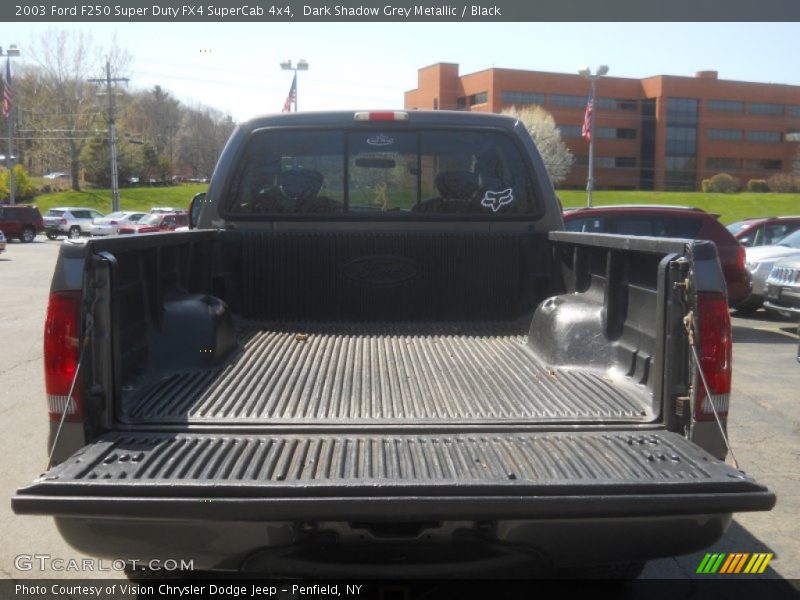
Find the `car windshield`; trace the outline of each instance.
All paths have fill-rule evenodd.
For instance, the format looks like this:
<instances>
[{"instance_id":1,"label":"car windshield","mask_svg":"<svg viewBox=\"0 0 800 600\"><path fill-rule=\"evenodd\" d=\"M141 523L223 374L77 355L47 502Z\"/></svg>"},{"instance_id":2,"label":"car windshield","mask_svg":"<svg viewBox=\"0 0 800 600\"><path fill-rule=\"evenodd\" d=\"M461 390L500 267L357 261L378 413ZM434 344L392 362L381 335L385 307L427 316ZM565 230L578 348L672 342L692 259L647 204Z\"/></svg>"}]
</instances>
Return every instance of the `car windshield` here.
<instances>
[{"instance_id":1,"label":"car windshield","mask_svg":"<svg viewBox=\"0 0 800 600\"><path fill-rule=\"evenodd\" d=\"M105 216L104 218L109 219L121 219L125 217L126 213L122 212L115 212Z\"/></svg>"},{"instance_id":2,"label":"car windshield","mask_svg":"<svg viewBox=\"0 0 800 600\"><path fill-rule=\"evenodd\" d=\"M63 210L49 209L46 215L47 216L61 216L63 215L65 211Z\"/></svg>"},{"instance_id":3,"label":"car windshield","mask_svg":"<svg viewBox=\"0 0 800 600\"><path fill-rule=\"evenodd\" d=\"M158 225L161 219L161 215L157 214L148 215L138 221L138 224L143 225L147 225L151 226Z\"/></svg>"},{"instance_id":4,"label":"car windshield","mask_svg":"<svg viewBox=\"0 0 800 600\"><path fill-rule=\"evenodd\" d=\"M776 245L800 249L800 230L798 230L781 239Z\"/></svg>"},{"instance_id":5,"label":"car windshield","mask_svg":"<svg viewBox=\"0 0 800 600\"><path fill-rule=\"evenodd\" d=\"M743 221L741 222L737 222L727 225L727 229L734 235L743 230L749 228L752 224L751 222Z\"/></svg>"},{"instance_id":6,"label":"car windshield","mask_svg":"<svg viewBox=\"0 0 800 600\"><path fill-rule=\"evenodd\" d=\"M145 216L147 216L143 213L136 213L138 214L133 214L128 217L128 220L132 222L140 222L141 219Z\"/></svg>"}]
</instances>

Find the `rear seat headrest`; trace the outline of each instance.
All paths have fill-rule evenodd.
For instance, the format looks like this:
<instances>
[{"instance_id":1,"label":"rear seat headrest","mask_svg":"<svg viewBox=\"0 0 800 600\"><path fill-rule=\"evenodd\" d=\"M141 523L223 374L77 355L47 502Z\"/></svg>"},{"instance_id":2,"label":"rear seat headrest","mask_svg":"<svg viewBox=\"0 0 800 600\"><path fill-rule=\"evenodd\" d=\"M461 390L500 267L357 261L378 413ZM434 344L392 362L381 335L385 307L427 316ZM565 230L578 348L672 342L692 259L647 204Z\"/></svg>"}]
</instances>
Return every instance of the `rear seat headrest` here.
<instances>
[{"instance_id":1,"label":"rear seat headrest","mask_svg":"<svg viewBox=\"0 0 800 600\"><path fill-rule=\"evenodd\" d=\"M478 190L478 180L474 173L467 171L443 171L438 174L435 179L435 184L442 198L447 199L451 199L468 200L472 199Z\"/></svg>"},{"instance_id":2,"label":"rear seat headrest","mask_svg":"<svg viewBox=\"0 0 800 600\"><path fill-rule=\"evenodd\" d=\"M303 168L296 168L287 171L281 172L278 177L278 185L285 196L290 199L309 198L316 197L321 188L324 178L322 174L317 171Z\"/></svg>"}]
</instances>

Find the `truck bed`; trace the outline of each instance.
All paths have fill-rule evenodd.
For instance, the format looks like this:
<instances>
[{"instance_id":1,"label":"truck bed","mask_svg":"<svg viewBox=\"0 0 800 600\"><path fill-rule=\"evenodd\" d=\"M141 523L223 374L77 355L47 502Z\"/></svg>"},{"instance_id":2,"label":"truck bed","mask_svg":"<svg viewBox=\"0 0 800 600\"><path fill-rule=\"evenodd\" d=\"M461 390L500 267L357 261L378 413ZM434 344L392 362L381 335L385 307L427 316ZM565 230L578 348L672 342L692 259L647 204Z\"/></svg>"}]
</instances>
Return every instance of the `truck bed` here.
<instances>
[{"instance_id":1,"label":"truck bed","mask_svg":"<svg viewBox=\"0 0 800 600\"><path fill-rule=\"evenodd\" d=\"M641 422L653 419L652 397L646 387L599 369L545 366L527 344L528 322L443 323L242 323L239 328L240 347L220 366L203 370L189 369L147 378L141 387L134 385L125 391L120 418L129 423L220 422L273 424L385 424L525 422Z\"/></svg>"}]
</instances>

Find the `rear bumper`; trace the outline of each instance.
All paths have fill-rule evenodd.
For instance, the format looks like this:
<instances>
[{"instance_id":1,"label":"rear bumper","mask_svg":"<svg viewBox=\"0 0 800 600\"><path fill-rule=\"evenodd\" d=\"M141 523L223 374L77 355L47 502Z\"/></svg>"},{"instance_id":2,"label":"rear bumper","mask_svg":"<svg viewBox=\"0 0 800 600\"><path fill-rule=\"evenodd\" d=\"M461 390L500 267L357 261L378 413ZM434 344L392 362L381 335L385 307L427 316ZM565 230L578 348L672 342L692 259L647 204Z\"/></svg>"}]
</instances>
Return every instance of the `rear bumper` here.
<instances>
[{"instance_id":1,"label":"rear bumper","mask_svg":"<svg viewBox=\"0 0 800 600\"><path fill-rule=\"evenodd\" d=\"M408 537L375 536L368 523L333 521L292 522L192 521L56 518L56 523L62 537L77 550L98 557L146 563L153 559L174 559L192 561L194 570L227 569L291 576L440 577L473 577L511 575L510 569L522 567L522 574L530 578L532 570L644 561L698 551L716 542L730 525L731 515L700 514L670 517L587 519L556 519L476 521L441 521L420 528L418 534Z\"/></svg>"}]
</instances>

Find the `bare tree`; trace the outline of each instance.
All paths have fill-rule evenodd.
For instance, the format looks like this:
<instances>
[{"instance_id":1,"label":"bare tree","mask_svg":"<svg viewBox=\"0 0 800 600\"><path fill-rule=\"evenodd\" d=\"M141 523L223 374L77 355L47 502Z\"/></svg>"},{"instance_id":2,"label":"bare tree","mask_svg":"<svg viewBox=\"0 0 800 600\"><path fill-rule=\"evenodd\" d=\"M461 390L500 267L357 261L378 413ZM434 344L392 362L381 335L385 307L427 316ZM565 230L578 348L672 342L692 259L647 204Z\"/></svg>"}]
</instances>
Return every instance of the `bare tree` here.
<instances>
[{"instance_id":1,"label":"bare tree","mask_svg":"<svg viewBox=\"0 0 800 600\"><path fill-rule=\"evenodd\" d=\"M40 85L39 92L46 101L43 105L47 109L41 112L37 124L41 132L52 134L53 141L66 145L69 158L73 190L79 190L79 180L81 152L96 129L102 129L104 122L100 119L104 106L97 98L97 87L86 81L91 77L97 77L102 71L103 63L108 59L117 73L127 67L129 59L126 51L119 49L115 44L105 52L94 47L90 34L83 30L47 30L33 45L31 55L39 68Z\"/></svg>"},{"instance_id":2,"label":"bare tree","mask_svg":"<svg viewBox=\"0 0 800 600\"><path fill-rule=\"evenodd\" d=\"M193 177L210 177L220 154L235 125L230 115L225 115L218 110L207 107L199 108L186 108L184 114L179 140L179 163L192 172Z\"/></svg>"},{"instance_id":3,"label":"bare tree","mask_svg":"<svg viewBox=\"0 0 800 600\"><path fill-rule=\"evenodd\" d=\"M515 117L521 121L535 142L545 164L546 169L553 184L557 185L565 179L569 173L575 159L570 150L562 140L560 133L552 116L545 110L538 106L518 108L514 107L501 111L505 114Z\"/></svg>"}]
</instances>

